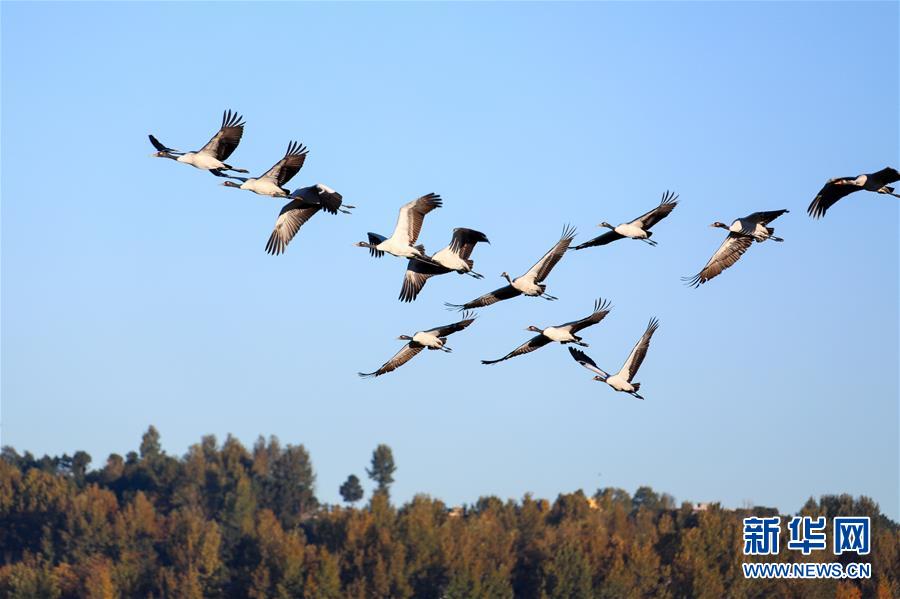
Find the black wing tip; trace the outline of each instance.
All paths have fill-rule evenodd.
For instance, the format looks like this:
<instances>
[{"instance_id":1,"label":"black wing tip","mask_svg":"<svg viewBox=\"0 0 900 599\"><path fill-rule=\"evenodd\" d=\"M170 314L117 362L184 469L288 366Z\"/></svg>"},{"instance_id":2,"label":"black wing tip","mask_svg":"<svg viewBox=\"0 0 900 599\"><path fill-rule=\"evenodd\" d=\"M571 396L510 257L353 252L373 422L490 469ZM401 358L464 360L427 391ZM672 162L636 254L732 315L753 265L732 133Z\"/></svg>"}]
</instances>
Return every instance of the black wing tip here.
<instances>
[{"instance_id":1,"label":"black wing tip","mask_svg":"<svg viewBox=\"0 0 900 599\"><path fill-rule=\"evenodd\" d=\"M460 305L454 304L447 302L444 303L445 308L449 311L456 311L463 312L469 309L466 305Z\"/></svg>"},{"instance_id":2,"label":"black wing tip","mask_svg":"<svg viewBox=\"0 0 900 599\"><path fill-rule=\"evenodd\" d=\"M563 241L568 240L570 243L572 239L573 240L576 234L576 228L570 224L565 224L560 240Z\"/></svg>"},{"instance_id":3,"label":"black wing tip","mask_svg":"<svg viewBox=\"0 0 900 599\"><path fill-rule=\"evenodd\" d=\"M461 315L460 320L460 324L466 321L470 321L463 326L469 326L477 317L477 313L472 310L464 309Z\"/></svg>"},{"instance_id":4,"label":"black wing tip","mask_svg":"<svg viewBox=\"0 0 900 599\"><path fill-rule=\"evenodd\" d=\"M287 244L282 242L280 238L274 230L273 232L268 240L265 249L269 255L280 255L284 253Z\"/></svg>"},{"instance_id":5,"label":"black wing tip","mask_svg":"<svg viewBox=\"0 0 900 599\"><path fill-rule=\"evenodd\" d=\"M369 378L374 378L380 375L379 374L376 370L376 372L367 373L359 372L357 373L360 378L368 379Z\"/></svg>"},{"instance_id":6,"label":"black wing tip","mask_svg":"<svg viewBox=\"0 0 900 599\"><path fill-rule=\"evenodd\" d=\"M300 142L291 140L289 143L288 148L284 157L305 155L309 153L309 149Z\"/></svg>"},{"instance_id":7,"label":"black wing tip","mask_svg":"<svg viewBox=\"0 0 900 599\"><path fill-rule=\"evenodd\" d=\"M163 152L170 152L172 148L169 148L163 144L152 134L148 134L148 137L151 143L158 151Z\"/></svg>"},{"instance_id":8,"label":"black wing tip","mask_svg":"<svg viewBox=\"0 0 900 599\"><path fill-rule=\"evenodd\" d=\"M435 193L429 193L417 199L417 201L421 201L425 203L428 207L434 209L442 207L442 203L443 201L440 195Z\"/></svg>"},{"instance_id":9,"label":"black wing tip","mask_svg":"<svg viewBox=\"0 0 900 599\"><path fill-rule=\"evenodd\" d=\"M222 128L231 127L242 127L247 123L243 122L243 117L236 111L232 111L231 109L227 109L224 113L223 111Z\"/></svg>"},{"instance_id":10,"label":"black wing tip","mask_svg":"<svg viewBox=\"0 0 900 599\"><path fill-rule=\"evenodd\" d=\"M594 305L594 313L602 311L609 311L612 307L611 300L600 298L596 298Z\"/></svg>"},{"instance_id":11,"label":"black wing tip","mask_svg":"<svg viewBox=\"0 0 900 599\"><path fill-rule=\"evenodd\" d=\"M575 360L579 362L584 361L588 361L590 360L584 352L571 346L567 348L569 352Z\"/></svg>"},{"instance_id":12,"label":"black wing tip","mask_svg":"<svg viewBox=\"0 0 900 599\"><path fill-rule=\"evenodd\" d=\"M705 278L704 280L702 276L699 272L698 274L692 276L686 277L681 277L681 280L688 286L694 288L699 288L699 286L707 281Z\"/></svg>"},{"instance_id":13,"label":"black wing tip","mask_svg":"<svg viewBox=\"0 0 900 599\"><path fill-rule=\"evenodd\" d=\"M658 318L654 316L650 320L648 324L647 331L652 333L656 331L657 330L659 326L659 322Z\"/></svg>"},{"instance_id":14,"label":"black wing tip","mask_svg":"<svg viewBox=\"0 0 900 599\"><path fill-rule=\"evenodd\" d=\"M663 195L660 204L663 205L673 205L677 204L678 199L680 195L670 190L666 190Z\"/></svg>"}]
</instances>

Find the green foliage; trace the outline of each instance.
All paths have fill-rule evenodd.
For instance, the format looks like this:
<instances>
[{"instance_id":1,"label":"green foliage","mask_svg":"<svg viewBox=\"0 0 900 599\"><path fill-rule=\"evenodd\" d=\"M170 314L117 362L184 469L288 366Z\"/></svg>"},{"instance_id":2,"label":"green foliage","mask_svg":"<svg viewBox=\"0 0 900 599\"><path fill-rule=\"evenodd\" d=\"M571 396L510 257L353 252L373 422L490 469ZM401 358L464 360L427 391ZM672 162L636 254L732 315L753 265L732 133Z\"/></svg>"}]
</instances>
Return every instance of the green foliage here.
<instances>
[{"instance_id":1,"label":"green foliage","mask_svg":"<svg viewBox=\"0 0 900 599\"><path fill-rule=\"evenodd\" d=\"M343 484L339 487L339 493L344 501L352 504L362 499L364 494L364 492L359 479L356 475L351 474Z\"/></svg>"},{"instance_id":2,"label":"green foliage","mask_svg":"<svg viewBox=\"0 0 900 599\"><path fill-rule=\"evenodd\" d=\"M366 470L368 477L377 484L376 493L388 494L390 485L394 482L393 475L396 469L391 448L384 444L380 444L373 452L371 463L371 469Z\"/></svg>"},{"instance_id":3,"label":"green foliage","mask_svg":"<svg viewBox=\"0 0 900 599\"><path fill-rule=\"evenodd\" d=\"M559 495L553 503L526 495L520 502L484 496L471 506L450 507L423 494L396 508L386 495L395 470L392 452L384 444L375 450L369 474L380 488L363 508L320 506L315 496L315 476L309 454L302 446L282 445L276 438L258 439L251 451L230 436L220 445L214 436L205 436L180 459L164 454L157 429L148 428L137 452L110 455L99 470L90 471L88 454L40 458L5 447L0 454L0 597L25 598L209 597L286 599L455 598L741 599L900 598L900 530L870 499L839 495L807 500L800 510L809 515L869 515L872 519L872 552L872 580L745 580L741 570L743 516L778 514L771 507L729 511L716 504L695 507L686 502L676 509L673 497L642 486L632 495L622 489L606 488L589 497L580 490ZM351 475L341 487L341 496L351 504L363 496L359 479ZM776 561L834 560L827 552L806 557L784 549Z\"/></svg>"}]
</instances>

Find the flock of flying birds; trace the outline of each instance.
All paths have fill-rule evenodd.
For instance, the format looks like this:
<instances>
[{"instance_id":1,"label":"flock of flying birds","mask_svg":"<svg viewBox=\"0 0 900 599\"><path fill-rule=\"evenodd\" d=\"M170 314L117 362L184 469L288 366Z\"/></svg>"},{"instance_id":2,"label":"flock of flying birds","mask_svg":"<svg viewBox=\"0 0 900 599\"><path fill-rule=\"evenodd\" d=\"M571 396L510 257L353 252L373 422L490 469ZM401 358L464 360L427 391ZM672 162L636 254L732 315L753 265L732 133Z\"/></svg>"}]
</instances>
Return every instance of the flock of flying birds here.
<instances>
[{"instance_id":1,"label":"flock of flying birds","mask_svg":"<svg viewBox=\"0 0 900 599\"><path fill-rule=\"evenodd\" d=\"M290 142L283 157L259 177L244 177L228 173L249 174L247 170L233 167L225 162L240 144L245 123L240 115L229 110L224 113L220 130L200 150L184 152L166 146L151 134L148 138L157 151L151 156L172 159L227 179L222 185L264 195L289 199L279 213L264 249L271 255L282 254L303 225L321 210L333 214L349 214L354 207L343 203L341 194L321 183L291 191L285 187L303 166L309 150L300 143ZM600 226L610 230L572 248L576 230L568 225L555 245L523 275L513 278L506 272L502 273L508 284L464 304L446 304L449 308L464 311L459 322L398 337L407 344L375 372L359 374L364 377L379 376L397 369L424 349L448 352L447 337L466 328L474 322L474 310L522 295L556 300L546 292L546 277L567 252L605 245L627 237L655 246L650 229L676 209L678 196L667 191L657 206L634 220L614 226L604 221ZM455 228L448 246L429 256L417 241L426 215L443 205L440 195L430 193L401 206L393 233L388 237L369 231L366 241L357 242L355 246L368 248L371 256L381 258L386 253L408 260L399 298L403 302L414 302L429 278L453 272L479 279L484 277L475 271L471 254L478 242L490 243L485 233L471 229ZM682 279L695 288L706 283L736 263L754 242L783 241L769 224L789 210L758 211L727 224L717 221L710 226L728 230L727 236L703 268L696 275ZM900 171L888 166L874 173L829 179L806 209L811 217L820 218L838 201L851 193L862 190L900 197L889 184L900 180ZM588 346L577 333L602 321L610 311L610 302L598 299L591 314L578 320L544 328L532 326L527 329L537 334L501 358L494 360L482 360L482 364L493 364L532 352L551 343ZM618 373L608 374L581 350L568 347L573 359L595 374L594 379L605 383L616 391L628 393L639 399L640 384L634 378L648 350L651 338L658 327L658 321L653 318Z\"/></svg>"}]
</instances>

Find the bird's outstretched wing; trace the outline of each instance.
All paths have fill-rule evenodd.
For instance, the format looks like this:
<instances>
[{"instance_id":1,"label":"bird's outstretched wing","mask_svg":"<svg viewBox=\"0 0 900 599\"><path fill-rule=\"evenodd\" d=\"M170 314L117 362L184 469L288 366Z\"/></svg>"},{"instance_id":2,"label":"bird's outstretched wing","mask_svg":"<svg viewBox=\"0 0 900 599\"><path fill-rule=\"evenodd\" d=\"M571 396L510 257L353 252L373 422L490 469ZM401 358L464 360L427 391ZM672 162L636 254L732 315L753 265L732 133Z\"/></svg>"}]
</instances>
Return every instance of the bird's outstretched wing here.
<instances>
[{"instance_id":1,"label":"bird's outstretched wing","mask_svg":"<svg viewBox=\"0 0 900 599\"><path fill-rule=\"evenodd\" d=\"M729 234L701 271L692 277L686 277L682 279L695 288L720 274L724 270L736 263L752 244L754 237L734 233Z\"/></svg>"},{"instance_id":2,"label":"bird's outstretched wing","mask_svg":"<svg viewBox=\"0 0 900 599\"><path fill-rule=\"evenodd\" d=\"M588 241L574 247L575 250L579 250L591 247L606 245L616 240L624 238L624 236L612 230L610 230Z\"/></svg>"},{"instance_id":3,"label":"bird's outstretched wing","mask_svg":"<svg viewBox=\"0 0 900 599\"><path fill-rule=\"evenodd\" d=\"M342 195L324 184L319 183L312 186L297 189L292 192L291 197L297 198L301 198L311 205L318 204L322 209L331 214L337 214L342 206ZM352 206L347 207L352 209Z\"/></svg>"},{"instance_id":4,"label":"bird's outstretched wing","mask_svg":"<svg viewBox=\"0 0 900 599\"><path fill-rule=\"evenodd\" d=\"M425 215L433 210L442 206L442 201L439 195L433 193L429 193L414 200L402 206L399 211L397 222L393 236L403 239L407 239L409 244L412 245L417 241L424 219Z\"/></svg>"},{"instance_id":5,"label":"bird's outstretched wing","mask_svg":"<svg viewBox=\"0 0 900 599\"><path fill-rule=\"evenodd\" d=\"M510 285L506 285L471 301L461 305L447 303L445 304L449 309L466 310L485 307L501 301L515 297L522 293Z\"/></svg>"},{"instance_id":6,"label":"bird's outstretched wing","mask_svg":"<svg viewBox=\"0 0 900 599\"><path fill-rule=\"evenodd\" d=\"M317 203L308 203L303 197L297 197L282 208L276 221L275 226L266 244L266 252L272 255L280 255L285 251L287 246L303 225L320 210L321 206Z\"/></svg>"},{"instance_id":7,"label":"bird's outstretched wing","mask_svg":"<svg viewBox=\"0 0 900 599\"><path fill-rule=\"evenodd\" d=\"M649 347L650 340L654 333L657 329L659 324L657 319L653 317L650 321L644 333L640 339L636 344L624 364L619 375L625 377L627 381L631 382L636 374L645 357Z\"/></svg>"},{"instance_id":8,"label":"bird's outstretched wing","mask_svg":"<svg viewBox=\"0 0 900 599\"><path fill-rule=\"evenodd\" d=\"M552 340L542 334L540 334L533 337L503 357L495 360L481 360L482 364L488 365L493 364L521 355L529 353L546 345Z\"/></svg>"},{"instance_id":9,"label":"bird's outstretched wing","mask_svg":"<svg viewBox=\"0 0 900 599\"><path fill-rule=\"evenodd\" d=\"M369 373L358 373L360 377L366 378L371 377L376 377L390 372L398 368L410 360L422 350L423 346L417 344L414 346L408 343L389 360L376 371Z\"/></svg>"},{"instance_id":10,"label":"bird's outstretched wing","mask_svg":"<svg viewBox=\"0 0 900 599\"><path fill-rule=\"evenodd\" d=\"M666 191L662 196L660 204L651 210L637 218L631 223L638 225L645 230L649 230L653 226L672 212L677 205L678 195L670 191Z\"/></svg>"},{"instance_id":11,"label":"bird's outstretched wing","mask_svg":"<svg viewBox=\"0 0 900 599\"><path fill-rule=\"evenodd\" d=\"M755 212L746 217L747 220L753 222L758 222L765 225L782 215L790 211L787 209L779 209L781 210Z\"/></svg>"},{"instance_id":12,"label":"bird's outstretched wing","mask_svg":"<svg viewBox=\"0 0 900 599\"><path fill-rule=\"evenodd\" d=\"M852 177L843 177L829 180L822 188L815 197L810 204L807 211L810 216L817 219L823 217L829 208L841 199L846 196L863 188L851 183L856 178Z\"/></svg>"},{"instance_id":13,"label":"bird's outstretched wing","mask_svg":"<svg viewBox=\"0 0 900 599\"><path fill-rule=\"evenodd\" d=\"M611 303L607 300L600 299L595 300L593 313L586 317L579 320L570 322L560 326L559 328L563 328L568 327L570 332L574 333L598 323L604 319L609 313Z\"/></svg>"},{"instance_id":14,"label":"bird's outstretched wing","mask_svg":"<svg viewBox=\"0 0 900 599\"><path fill-rule=\"evenodd\" d=\"M575 228L566 225L559 241L535 264L529 270L524 276L532 276L534 281L538 283L542 282L549 274L554 267L561 259L569 247L575 235Z\"/></svg>"},{"instance_id":15,"label":"bird's outstretched wing","mask_svg":"<svg viewBox=\"0 0 900 599\"><path fill-rule=\"evenodd\" d=\"M405 302L411 302L415 300L417 296L425 285L428 279L434 276L450 272L450 270L440 265L430 262L426 262L416 259L409 259L407 268L404 275L404 279L398 299Z\"/></svg>"},{"instance_id":16,"label":"bird's outstretched wing","mask_svg":"<svg viewBox=\"0 0 900 599\"><path fill-rule=\"evenodd\" d=\"M437 327L426 332L433 334L438 337L444 337L464 329L472 324L476 317L473 312L467 311L462 314L460 321L450 324Z\"/></svg>"},{"instance_id":17,"label":"bird's outstretched wing","mask_svg":"<svg viewBox=\"0 0 900 599\"><path fill-rule=\"evenodd\" d=\"M469 259L476 244L480 242L490 243L484 233L472 229L464 228L455 228L453 232L453 236L449 247L450 251L456 254L463 260Z\"/></svg>"},{"instance_id":18,"label":"bird's outstretched wing","mask_svg":"<svg viewBox=\"0 0 900 599\"><path fill-rule=\"evenodd\" d=\"M376 233L368 232L367 234L368 240L371 245L377 245L386 240L386 237ZM384 256L384 251L375 249L374 247L370 247L369 252L372 257L380 258Z\"/></svg>"},{"instance_id":19,"label":"bird's outstretched wing","mask_svg":"<svg viewBox=\"0 0 900 599\"><path fill-rule=\"evenodd\" d=\"M574 360L587 369L601 376L605 379L609 376L606 372L599 368L593 360L582 351L572 347L568 347L569 351Z\"/></svg>"},{"instance_id":20,"label":"bird's outstretched wing","mask_svg":"<svg viewBox=\"0 0 900 599\"><path fill-rule=\"evenodd\" d=\"M283 158L270 168L260 179L270 179L280 187L286 184L302 167L308 154L308 149L298 142L291 141Z\"/></svg>"},{"instance_id":21,"label":"bird's outstretched wing","mask_svg":"<svg viewBox=\"0 0 900 599\"><path fill-rule=\"evenodd\" d=\"M223 161L229 157L240 143L243 133L244 123L241 116L237 113L229 110L223 113L222 125L219 131L197 152L213 156L218 160Z\"/></svg>"},{"instance_id":22,"label":"bird's outstretched wing","mask_svg":"<svg viewBox=\"0 0 900 599\"><path fill-rule=\"evenodd\" d=\"M892 167L886 167L878 171L866 176L870 179L877 181L880 186L883 186L900 180L900 171Z\"/></svg>"},{"instance_id":23,"label":"bird's outstretched wing","mask_svg":"<svg viewBox=\"0 0 900 599\"><path fill-rule=\"evenodd\" d=\"M168 147L163 144L151 134L148 136L151 143L157 150L161 152L174 153L182 153L177 150Z\"/></svg>"}]
</instances>

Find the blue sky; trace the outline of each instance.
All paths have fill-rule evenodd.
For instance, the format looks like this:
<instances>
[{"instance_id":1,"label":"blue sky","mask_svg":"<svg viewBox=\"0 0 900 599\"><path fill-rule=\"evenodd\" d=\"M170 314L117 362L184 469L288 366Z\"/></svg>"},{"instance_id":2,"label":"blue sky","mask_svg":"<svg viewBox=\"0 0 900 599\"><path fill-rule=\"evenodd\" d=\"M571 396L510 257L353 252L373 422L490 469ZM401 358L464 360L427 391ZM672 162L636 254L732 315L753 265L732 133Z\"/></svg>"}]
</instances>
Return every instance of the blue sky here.
<instances>
[{"instance_id":1,"label":"blue sky","mask_svg":"<svg viewBox=\"0 0 900 599\"><path fill-rule=\"evenodd\" d=\"M42 454L88 450L99 467L109 453L134 450L149 423L159 427L167 451L180 455L203 434L234 434L249 446L260 433L307 446L315 463L320 500L338 501L337 487L350 472L362 476L375 445L388 442L397 457L395 499L425 492L456 505L489 494L510 497L648 484L681 500L770 505L795 512L809 496L844 492L870 495L898 519L898 202L891 197L857 194L837 205L819 223L806 217L805 208L825 179L898 165L898 3L288 4L2 3L2 443ZM352 216L318 215L277 259L262 250L282 202L218 186L219 180L188 167L149 157L148 132L175 148L198 149L215 130L225 107L246 115L245 138L229 162L258 174L277 160L291 138L307 143L311 154L292 187L327 182L358 208ZM374 370L401 346L395 337L455 320L442 302L463 302L501 285L500 271L521 274L556 241L565 222L578 226L580 242L598 233L596 223L627 221L654 206L665 189L678 191L682 203L655 231L656 248L629 241L567 255L547 281L558 302L522 297L482 310L474 326L452 338L454 354L423 353L401 370L376 380L360 380L355 372ZM432 280L412 306L397 302L405 262L388 257L377 262L352 244L370 231L391 233L399 205L432 190L444 196L444 207L427 217L421 240L432 252L447 243L453 226L476 227L492 239L473 254L484 281L451 275ZM609 298L615 307L604 323L585 332L589 354L605 369L618 369L652 315L662 321L640 374L645 403L596 383L558 345L489 368L478 361L502 355L529 337L525 326L558 324L588 314L595 297ZM755 246L736 266L699 290L685 288L678 277L696 273L723 238L709 223L780 207L792 210L773 225L786 241Z\"/></svg>"}]
</instances>

